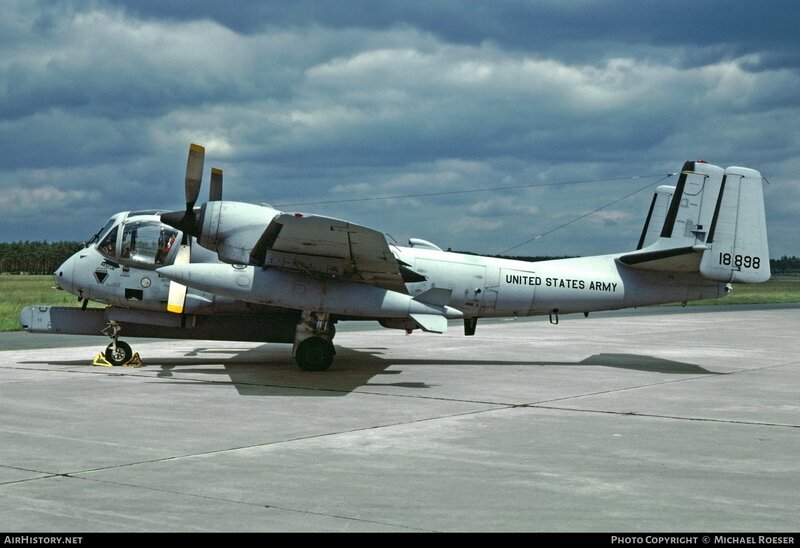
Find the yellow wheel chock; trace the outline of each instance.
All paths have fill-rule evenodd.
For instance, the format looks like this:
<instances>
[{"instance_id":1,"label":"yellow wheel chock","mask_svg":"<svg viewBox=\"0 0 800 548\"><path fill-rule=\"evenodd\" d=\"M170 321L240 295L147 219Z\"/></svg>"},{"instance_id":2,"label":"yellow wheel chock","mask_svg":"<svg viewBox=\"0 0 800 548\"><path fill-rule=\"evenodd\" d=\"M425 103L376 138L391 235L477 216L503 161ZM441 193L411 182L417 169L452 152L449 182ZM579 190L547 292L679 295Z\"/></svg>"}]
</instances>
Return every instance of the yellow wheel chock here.
<instances>
[{"instance_id":1,"label":"yellow wheel chock","mask_svg":"<svg viewBox=\"0 0 800 548\"><path fill-rule=\"evenodd\" d=\"M111 363L107 361L103 353L99 353L93 360L91 365L95 366L112 367Z\"/></svg>"},{"instance_id":2,"label":"yellow wheel chock","mask_svg":"<svg viewBox=\"0 0 800 548\"><path fill-rule=\"evenodd\" d=\"M127 362L122 366L127 367L133 367L138 368L144 366L144 363L142 361L138 352L136 352L128 362Z\"/></svg>"},{"instance_id":3,"label":"yellow wheel chock","mask_svg":"<svg viewBox=\"0 0 800 548\"><path fill-rule=\"evenodd\" d=\"M145 366L144 365L138 352L135 352L131 359L123 364L122 363L123 367L133 367L137 368ZM94 359L90 365L96 366L109 367L114 367L105 357L103 353L99 353Z\"/></svg>"}]
</instances>

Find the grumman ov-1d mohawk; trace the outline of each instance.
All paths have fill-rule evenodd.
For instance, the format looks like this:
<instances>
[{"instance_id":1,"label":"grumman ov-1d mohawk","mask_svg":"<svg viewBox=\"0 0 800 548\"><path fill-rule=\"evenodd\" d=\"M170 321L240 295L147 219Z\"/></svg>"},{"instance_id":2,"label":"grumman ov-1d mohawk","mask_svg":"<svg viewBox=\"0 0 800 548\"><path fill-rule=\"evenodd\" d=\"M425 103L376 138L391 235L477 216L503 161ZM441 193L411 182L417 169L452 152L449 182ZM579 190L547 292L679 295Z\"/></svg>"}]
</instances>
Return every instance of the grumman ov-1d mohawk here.
<instances>
[{"instance_id":1,"label":"grumman ov-1d mohawk","mask_svg":"<svg viewBox=\"0 0 800 548\"><path fill-rule=\"evenodd\" d=\"M758 283L769 279L770 271L761 174L743 167L720 168L702 161L685 162L676 186L659 186L653 198L636 251L534 263L446 252L424 240L410 239L408 248L388 243L384 233L343 220L302 213L285 213L267 206L221 200L221 170L213 170L210 200L197 208L205 149L192 144L187 165L185 210L168 213L122 213L112 218L90 243L55 271L57 284L82 298L108 303L107 309L28 308L20 314L23 325L33 332L94 333L102 329L113 338L105 355L117 365L130 359L131 348L117 338L121 329L132 336L293 342L293 356L304 371L328 370L334 358L335 322L373 319L388 328L444 333L450 320L463 319L465 335L474 335L478 318L547 315L557 324L559 314L608 310L726 296L731 282Z\"/></svg>"}]
</instances>

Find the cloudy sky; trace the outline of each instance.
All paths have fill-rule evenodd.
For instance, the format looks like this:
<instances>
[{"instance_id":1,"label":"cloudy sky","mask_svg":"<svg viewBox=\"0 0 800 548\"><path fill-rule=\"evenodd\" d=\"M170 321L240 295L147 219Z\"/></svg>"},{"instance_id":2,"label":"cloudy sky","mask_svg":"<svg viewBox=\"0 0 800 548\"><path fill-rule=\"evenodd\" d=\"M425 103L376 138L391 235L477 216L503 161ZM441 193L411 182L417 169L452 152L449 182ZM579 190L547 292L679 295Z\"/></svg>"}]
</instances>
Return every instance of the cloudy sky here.
<instances>
[{"instance_id":1,"label":"cloudy sky","mask_svg":"<svg viewBox=\"0 0 800 548\"><path fill-rule=\"evenodd\" d=\"M656 183L688 160L704 159L722 166L743 165L760 170L769 180L766 196L771 256L800 255L800 32L800 2L593 0L466 1L295 0L241 2L145 0L68 1L5 0L0 21L0 241L87 239L116 211L147 208L178 209L183 206L183 176L189 142L207 146L207 171L213 164L225 169L225 199L282 205L284 209L332 215L383 230L399 241L417 236L454 249L497 254L604 206L596 213L517 248L512 253L531 255L580 255L628 250L634 248Z\"/></svg>"}]
</instances>

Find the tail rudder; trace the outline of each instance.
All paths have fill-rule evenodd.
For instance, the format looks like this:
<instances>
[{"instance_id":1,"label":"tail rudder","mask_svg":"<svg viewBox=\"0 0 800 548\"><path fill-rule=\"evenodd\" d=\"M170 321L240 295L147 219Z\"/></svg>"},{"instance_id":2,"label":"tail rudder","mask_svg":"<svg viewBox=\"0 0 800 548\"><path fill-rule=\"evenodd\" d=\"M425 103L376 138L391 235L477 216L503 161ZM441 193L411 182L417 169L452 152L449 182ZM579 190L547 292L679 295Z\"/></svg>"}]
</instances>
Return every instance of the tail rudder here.
<instances>
[{"instance_id":1,"label":"tail rudder","mask_svg":"<svg viewBox=\"0 0 800 548\"><path fill-rule=\"evenodd\" d=\"M767 281L771 276L763 195L763 178L757 170L740 167L729 167L725 171L720 191L717 197L714 215L705 242L706 247L700 265L700 271L703 276L710 279L725 282L757 283Z\"/></svg>"},{"instance_id":2,"label":"tail rudder","mask_svg":"<svg viewBox=\"0 0 800 548\"><path fill-rule=\"evenodd\" d=\"M698 245L705 243L709 228L713 221L716 199L719 194L724 176L724 170L718 166L702 161L686 162L683 167L666 215L659 239L654 245L663 248L673 248Z\"/></svg>"}]
</instances>

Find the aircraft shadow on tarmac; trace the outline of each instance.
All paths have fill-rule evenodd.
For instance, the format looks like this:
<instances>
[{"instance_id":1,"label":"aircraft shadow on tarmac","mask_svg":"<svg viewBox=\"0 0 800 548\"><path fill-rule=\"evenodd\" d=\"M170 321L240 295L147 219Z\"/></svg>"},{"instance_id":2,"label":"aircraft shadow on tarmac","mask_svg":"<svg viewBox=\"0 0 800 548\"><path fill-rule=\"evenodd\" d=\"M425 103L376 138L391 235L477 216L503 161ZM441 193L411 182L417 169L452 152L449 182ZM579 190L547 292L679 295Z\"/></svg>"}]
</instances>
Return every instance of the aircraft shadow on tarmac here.
<instances>
[{"instance_id":1,"label":"aircraft shadow on tarmac","mask_svg":"<svg viewBox=\"0 0 800 548\"><path fill-rule=\"evenodd\" d=\"M721 375L697 365L644 355L604 353L593 355L579 361L511 360L483 360L404 358L390 358L382 355L386 349L381 347L337 348L337 357L333 368L326 372L305 372L298 369L286 345L267 344L245 350L217 347L198 347L181 357L161 358L157 356L143 356L145 373L157 370L157 377L168 382L234 385L242 396L286 396L286 389L296 389L296 395L321 396L340 396L362 387L398 387L424 390L432 386L424 382L380 382L391 378L377 376L400 375L403 369L388 369L405 365L477 366L482 367L505 366L558 367L575 367L598 366L663 374L694 375ZM87 365L87 361L22 362L72 366ZM230 354L228 359L219 355ZM197 366L216 366L207 368Z\"/></svg>"}]
</instances>

